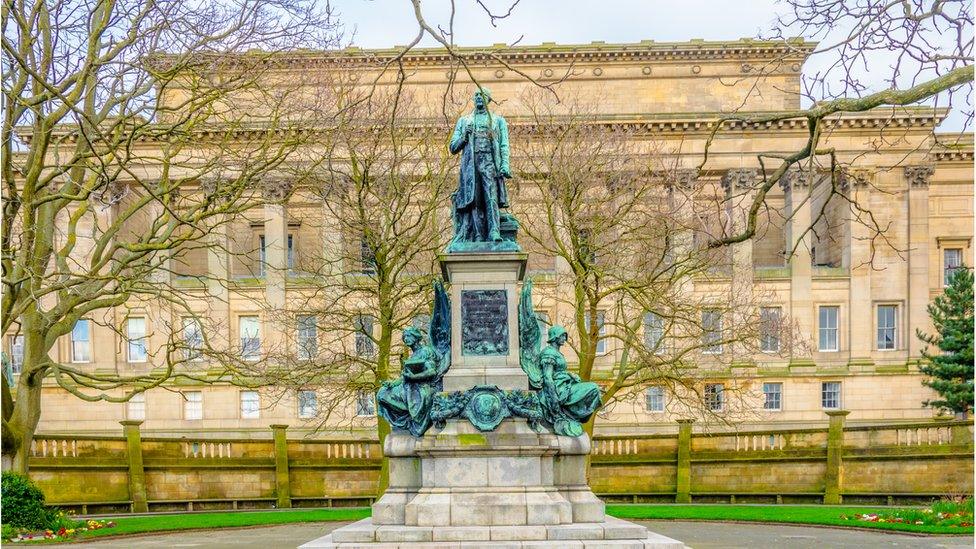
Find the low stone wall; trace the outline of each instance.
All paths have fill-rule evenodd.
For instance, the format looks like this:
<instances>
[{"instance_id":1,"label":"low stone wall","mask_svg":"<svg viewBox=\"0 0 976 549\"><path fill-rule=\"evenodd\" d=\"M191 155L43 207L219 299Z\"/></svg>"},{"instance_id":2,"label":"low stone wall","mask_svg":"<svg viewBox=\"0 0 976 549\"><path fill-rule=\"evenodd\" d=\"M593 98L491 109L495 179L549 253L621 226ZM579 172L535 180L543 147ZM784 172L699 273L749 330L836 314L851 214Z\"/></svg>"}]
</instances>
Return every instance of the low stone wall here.
<instances>
[{"instance_id":1,"label":"low stone wall","mask_svg":"<svg viewBox=\"0 0 976 549\"><path fill-rule=\"evenodd\" d=\"M692 422L681 421L677 435L595 437L590 476L592 490L609 502L735 502L912 503L948 495L973 493L973 421L942 421L910 424L844 427L844 412L832 413L828 428L724 433L692 433ZM366 506L375 499L382 455L376 440L287 440L285 425L273 425L270 439L201 439L140 437L139 422L124 422L123 437L73 437L38 435L32 447L30 474L47 495L50 504L84 513L289 507Z\"/></svg>"}]
</instances>

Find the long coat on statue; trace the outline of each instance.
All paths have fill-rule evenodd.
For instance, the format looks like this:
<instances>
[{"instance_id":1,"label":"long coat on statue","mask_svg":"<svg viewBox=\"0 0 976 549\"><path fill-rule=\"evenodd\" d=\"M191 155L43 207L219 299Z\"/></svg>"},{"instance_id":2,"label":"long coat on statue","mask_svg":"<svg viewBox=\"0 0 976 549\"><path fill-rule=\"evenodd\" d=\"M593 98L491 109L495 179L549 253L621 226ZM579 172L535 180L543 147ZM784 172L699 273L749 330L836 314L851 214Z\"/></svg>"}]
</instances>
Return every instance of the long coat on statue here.
<instances>
[{"instance_id":1,"label":"long coat on statue","mask_svg":"<svg viewBox=\"0 0 976 549\"><path fill-rule=\"evenodd\" d=\"M484 113L483 116L487 116L492 155L476 154L476 147L469 143L469 136L474 135L473 127L477 114L473 112L459 118L450 143L450 153L455 154L463 149L460 168L459 186L453 197L455 210L462 210L471 206L476 201L476 182L487 187L486 194L497 192L498 207L508 207L508 196L505 178L511 177L509 158L509 142L507 122L501 115Z\"/></svg>"}]
</instances>

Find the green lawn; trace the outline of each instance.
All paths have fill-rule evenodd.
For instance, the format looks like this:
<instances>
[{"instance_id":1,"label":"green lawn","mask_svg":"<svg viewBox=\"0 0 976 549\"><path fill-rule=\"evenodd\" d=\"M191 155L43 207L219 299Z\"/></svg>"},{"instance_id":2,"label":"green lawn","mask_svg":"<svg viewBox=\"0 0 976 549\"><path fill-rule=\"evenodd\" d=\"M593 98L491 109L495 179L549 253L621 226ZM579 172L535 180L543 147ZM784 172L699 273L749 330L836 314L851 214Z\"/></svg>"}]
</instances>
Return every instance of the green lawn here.
<instances>
[{"instance_id":1,"label":"green lawn","mask_svg":"<svg viewBox=\"0 0 976 549\"><path fill-rule=\"evenodd\" d=\"M844 515L871 513L888 514L900 512L898 508L882 508L823 506L772 505L670 505L635 504L631 505L607 505L607 513L616 517L634 520L686 520L751 521L873 528L931 534L973 534L973 527L954 527L897 523L881 523L842 519ZM308 522L353 521L369 516L370 508L333 508L329 509L301 509L274 511L220 512L173 514L112 518L117 526L81 533L73 539L81 540L99 537L194 529L258 526Z\"/></svg>"},{"instance_id":2,"label":"green lawn","mask_svg":"<svg viewBox=\"0 0 976 549\"><path fill-rule=\"evenodd\" d=\"M732 505L722 504L668 505L634 504L636 505L607 505L607 513L616 517L634 520L705 520L728 521L749 521L825 525L829 526L860 527L933 534L973 534L973 527L934 525L886 522L872 522L857 520L847 520L842 517L858 514L872 514L888 515L900 509L888 507L873 508L859 507L800 505Z\"/></svg>"}]
</instances>

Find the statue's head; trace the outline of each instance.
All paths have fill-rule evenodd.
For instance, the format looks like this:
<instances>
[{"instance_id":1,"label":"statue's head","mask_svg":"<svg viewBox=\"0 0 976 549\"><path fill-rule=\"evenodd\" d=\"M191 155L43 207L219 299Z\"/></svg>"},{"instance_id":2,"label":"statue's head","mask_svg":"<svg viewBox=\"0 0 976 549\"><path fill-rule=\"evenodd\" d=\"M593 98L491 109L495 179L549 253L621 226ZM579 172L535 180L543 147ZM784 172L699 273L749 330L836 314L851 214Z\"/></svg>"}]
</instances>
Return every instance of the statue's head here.
<instances>
[{"instance_id":1,"label":"statue's head","mask_svg":"<svg viewBox=\"0 0 976 549\"><path fill-rule=\"evenodd\" d=\"M473 98L474 103L477 108L484 108L491 100L491 91L486 87L479 87L475 92Z\"/></svg>"},{"instance_id":2,"label":"statue's head","mask_svg":"<svg viewBox=\"0 0 976 549\"><path fill-rule=\"evenodd\" d=\"M568 340L568 335L566 329L560 325L554 325L549 328L547 342L551 344L562 345Z\"/></svg>"},{"instance_id":3,"label":"statue's head","mask_svg":"<svg viewBox=\"0 0 976 549\"><path fill-rule=\"evenodd\" d=\"M407 346L412 348L423 340L423 336L419 329L412 327L408 327L403 330L402 336L402 340Z\"/></svg>"}]
</instances>

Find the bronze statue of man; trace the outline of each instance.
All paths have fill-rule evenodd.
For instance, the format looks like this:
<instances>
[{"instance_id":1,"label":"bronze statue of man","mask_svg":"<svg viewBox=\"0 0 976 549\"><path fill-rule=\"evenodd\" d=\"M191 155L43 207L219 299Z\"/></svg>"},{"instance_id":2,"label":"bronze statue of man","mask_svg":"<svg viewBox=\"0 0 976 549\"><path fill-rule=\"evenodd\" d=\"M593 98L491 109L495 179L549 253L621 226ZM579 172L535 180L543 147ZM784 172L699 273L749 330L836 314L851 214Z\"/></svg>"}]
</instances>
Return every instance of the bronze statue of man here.
<instances>
[{"instance_id":1,"label":"bronze statue of man","mask_svg":"<svg viewBox=\"0 0 976 549\"><path fill-rule=\"evenodd\" d=\"M458 190L453 194L454 224L455 234L448 248L448 252L481 251L492 248L492 244L479 246L478 243L503 243L503 238L500 229L500 217L499 208L508 208L508 194L505 180L511 178L509 155L509 141L507 123L503 117L488 110L491 94L487 88L481 87L473 95L474 111L458 119L450 144L450 151L453 155L462 152Z\"/></svg>"}]
</instances>

